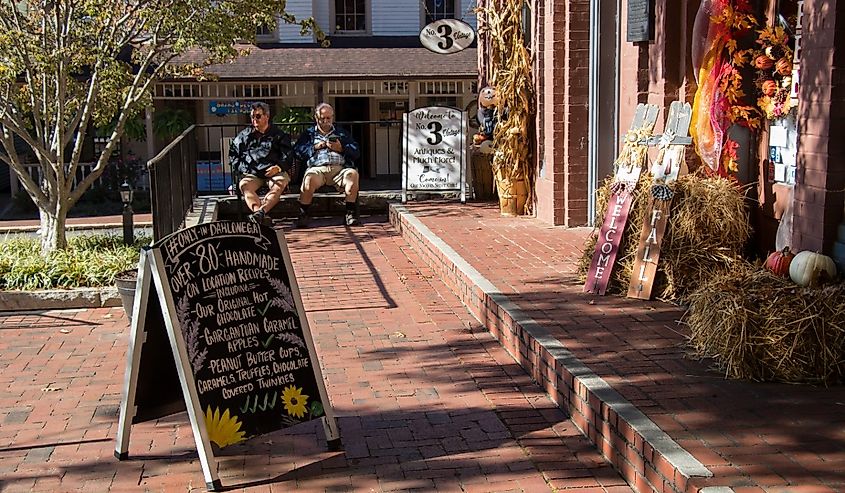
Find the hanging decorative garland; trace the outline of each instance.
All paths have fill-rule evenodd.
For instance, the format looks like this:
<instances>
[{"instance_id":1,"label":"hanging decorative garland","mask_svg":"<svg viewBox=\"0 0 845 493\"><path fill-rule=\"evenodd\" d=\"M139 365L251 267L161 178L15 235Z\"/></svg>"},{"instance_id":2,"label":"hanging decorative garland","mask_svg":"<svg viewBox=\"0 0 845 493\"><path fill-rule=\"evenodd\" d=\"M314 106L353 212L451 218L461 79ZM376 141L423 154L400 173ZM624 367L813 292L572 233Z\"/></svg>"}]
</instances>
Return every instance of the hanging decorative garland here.
<instances>
[{"instance_id":1,"label":"hanging decorative garland","mask_svg":"<svg viewBox=\"0 0 845 493\"><path fill-rule=\"evenodd\" d=\"M759 110L753 105L745 104L746 95L743 89L742 69L748 65L755 53L754 49L739 49L738 42L758 24L748 0L702 0L694 32L694 60L698 86L694 102L691 129L696 151L710 173L733 178L738 171L737 143L728 137L728 130L731 125L740 125L754 130L760 127ZM696 52L702 55L696 58Z\"/></svg>"},{"instance_id":2,"label":"hanging decorative garland","mask_svg":"<svg viewBox=\"0 0 845 493\"><path fill-rule=\"evenodd\" d=\"M768 27L758 32L757 42L759 49L755 51L754 65L757 70L757 77L756 82L759 93L757 104L768 119L775 119L785 116L790 112L792 105L790 94L792 82L793 56L793 51L789 44L789 36L783 28L779 27Z\"/></svg>"}]
</instances>

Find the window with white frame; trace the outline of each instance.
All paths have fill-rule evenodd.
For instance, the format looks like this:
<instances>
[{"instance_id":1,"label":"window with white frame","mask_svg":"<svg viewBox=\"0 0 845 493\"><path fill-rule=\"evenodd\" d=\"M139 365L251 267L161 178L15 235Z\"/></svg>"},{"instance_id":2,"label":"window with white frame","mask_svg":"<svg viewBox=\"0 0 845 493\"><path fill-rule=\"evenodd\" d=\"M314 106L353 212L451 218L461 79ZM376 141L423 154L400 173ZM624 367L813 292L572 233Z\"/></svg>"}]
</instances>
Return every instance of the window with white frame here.
<instances>
[{"instance_id":1,"label":"window with white frame","mask_svg":"<svg viewBox=\"0 0 845 493\"><path fill-rule=\"evenodd\" d=\"M256 28L256 41L265 41L274 40L276 35L277 25L276 21L268 24L264 24Z\"/></svg>"},{"instance_id":2,"label":"window with white frame","mask_svg":"<svg viewBox=\"0 0 845 493\"><path fill-rule=\"evenodd\" d=\"M365 32L367 28L366 0L335 0L335 33L346 33Z\"/></svg>"},{"instance_id":3,"label":"window with white frame","mask_svg":"<svg viewBox=\"0 0 845 493\"><path fill-rule=\"evenodd\" d=\"M455 18L455 0L425 0L426 18L426 24L442 19L448 19Z\"/></svg>"}]
</instances>

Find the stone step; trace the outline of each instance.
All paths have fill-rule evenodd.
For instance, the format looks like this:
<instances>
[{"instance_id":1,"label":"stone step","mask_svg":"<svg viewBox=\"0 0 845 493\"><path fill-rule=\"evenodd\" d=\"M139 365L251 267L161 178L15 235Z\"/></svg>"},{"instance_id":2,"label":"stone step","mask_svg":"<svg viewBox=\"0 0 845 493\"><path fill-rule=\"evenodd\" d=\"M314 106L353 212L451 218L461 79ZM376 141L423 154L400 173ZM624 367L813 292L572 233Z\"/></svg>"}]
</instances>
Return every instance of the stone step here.
<instances>
[{"instance_id":1,"label":"stone step","mask_svg":"<svg viewBox=\"0 0 845 493\"><path fill-rule=\"evenodd\" d=\"M361 191L358 200L360 213L366 215L387 213L389 202L401 202L401 191ZM345 214L345 199L343 194L339 193L315 193L309 213L313 216L340 216ZM217 218L223 220L244 219L249 212L244 202L236 197L232 196L219 200ZM299 214L299 194L284 194L281 199L280 203L271 210L269 216L276 219L293 218Z\"/></svg>"}]
</instances>

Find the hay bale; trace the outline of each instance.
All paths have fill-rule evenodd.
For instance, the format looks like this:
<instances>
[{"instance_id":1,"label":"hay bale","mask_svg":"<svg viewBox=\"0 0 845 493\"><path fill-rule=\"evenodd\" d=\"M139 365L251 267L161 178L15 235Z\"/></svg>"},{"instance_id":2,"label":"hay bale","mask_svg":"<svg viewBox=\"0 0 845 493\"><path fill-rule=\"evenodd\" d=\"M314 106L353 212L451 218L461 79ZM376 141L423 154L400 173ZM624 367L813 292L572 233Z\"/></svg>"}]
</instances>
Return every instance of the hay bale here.
<instances>
[{"instance_id":1,"label":"hay bale","mask_svg":"<svg viewBox=\"0 0 845 493\"><path fill-rule=\"evenodd\" d=\"M663 241L653 292L656 298L677 303L686 303L689 294L714 275L728 271L742 258L742 253L751 233L743 192L735 183L719 177L707 177L697 174L682 176L673 185L675 195L670 212L669 222ZM648 215L651 175L643 173L633 194L632 209L625 227L619 254L608 284L608 294L626 293L632 273L644 218ZM595 224L602 225L610 194L612 179L608 179L597 192L597 216ZM581 278L585 280L597 239L598 228L586 241L579 267Z\"/></svg>"},{"instance_id":2,"label":"hay bale","mask_svg":"<svg viewBox=\"0 0 845 493\"><path fill-rule=\"evenodd\" d=\"M732 270L712 278L690 295L690 306L684 320L690 328L689 345L695 357L712 359L727 378L796 383L812 383L830 385L842 382L845 374L845 285L840 284L819 288L800 288L789 280L774 275L758 266L744 262L737 263Z\"/></svg>"}]
</instances>

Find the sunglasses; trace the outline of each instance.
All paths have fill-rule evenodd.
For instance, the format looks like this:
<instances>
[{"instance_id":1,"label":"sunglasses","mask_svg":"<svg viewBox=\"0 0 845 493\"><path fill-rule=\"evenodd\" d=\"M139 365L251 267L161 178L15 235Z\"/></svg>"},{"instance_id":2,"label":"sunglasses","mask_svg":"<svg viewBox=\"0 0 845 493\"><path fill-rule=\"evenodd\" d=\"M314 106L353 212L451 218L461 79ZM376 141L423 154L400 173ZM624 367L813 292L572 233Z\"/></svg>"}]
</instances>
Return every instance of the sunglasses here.
<instances>
[{"instance_id":1,"label":"sunglasses","mask_svg":"<svg viewBox=\"0 0 845 493\"><path fill-rule=\"evenodd\" d=\"M259 120L265 117L267 115L263 114L252 114L251 117L252 120Z\"/></svg>"}]
</instances>

